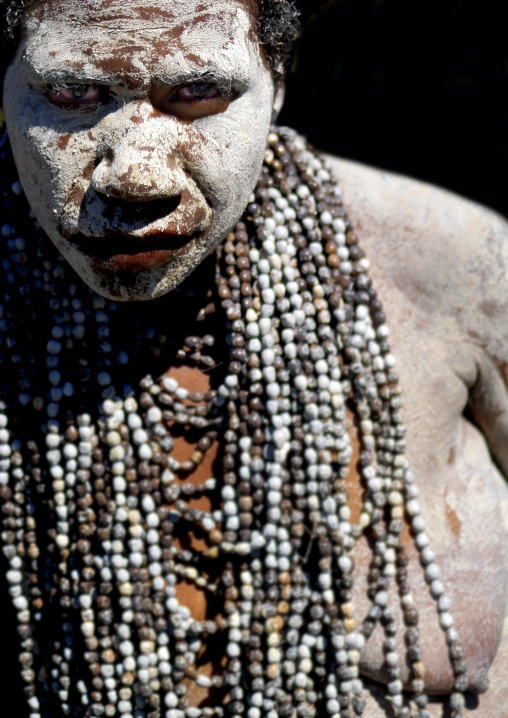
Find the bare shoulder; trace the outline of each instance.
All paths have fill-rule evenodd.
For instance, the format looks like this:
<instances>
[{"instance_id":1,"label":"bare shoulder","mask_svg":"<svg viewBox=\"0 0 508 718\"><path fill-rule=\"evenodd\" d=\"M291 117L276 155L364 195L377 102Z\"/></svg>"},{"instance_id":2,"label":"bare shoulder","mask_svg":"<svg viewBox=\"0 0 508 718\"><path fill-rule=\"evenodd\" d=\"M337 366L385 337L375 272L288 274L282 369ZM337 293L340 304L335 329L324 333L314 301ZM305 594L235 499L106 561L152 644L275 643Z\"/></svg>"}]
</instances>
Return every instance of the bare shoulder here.
<instances>
[{"instance_id":1,"label":"bare shoulder","mask_svg":"<svg viewBox=\"0 0 508 718\"><path fill-rule=\"evenodd\" d=\"M406 337L409 325L422 328L420 333L428 342L429 336L456 349L460 344L475 363L484 365L483 376L489 372L488 361L493 364L506 397L508 374L508 222L493 211L440 188L412 179L345 160L328 157L340 183L346 208L353 222L361 244L371 262L371 274L389 310L389 316L404 322ZM499 396L501 385L492 392Z\"/></svg>"},{"instance_id":2,"label":"bare shoulder","mask_svg":"<svg viewBox=\"0 0 508 718\"><path fill-rule=\"evenodd\" d=\"M454 243L466 231L469 235L469 240L465 243L461 240L459 250L466 253L475 251L475 242L492 228L492 224L503 223L502 219L491 210L442 188L422 181L345 159L327 155L327 159L334 170L344 194L345 199L353 214L360 210L362 224L370 228L373 220L378 226L381 222L384 228L406 232L425 232L429 237L430 245L435 240L446 237Z\"/></svg>"},{"instance_id":3,"label":"bare shoulder","mask_svg":"<svg viewBox=\"0 0 508 718\"><path fill-rule=\"evenodd\" d=\"M328 160L334 169L343 192L344 201L358 234L362 245L373 262L372 272L374 277L381 274L384 281L389 281L406 294L412 293L415 301L424 301L434 305L447 298L449 307L475 305L475 311L480 302L488 310L490 301L498 304L500 297L508 303L508 223L493 211L436 186L350 161L328 156Z\"/></svg>"}]
</instances>

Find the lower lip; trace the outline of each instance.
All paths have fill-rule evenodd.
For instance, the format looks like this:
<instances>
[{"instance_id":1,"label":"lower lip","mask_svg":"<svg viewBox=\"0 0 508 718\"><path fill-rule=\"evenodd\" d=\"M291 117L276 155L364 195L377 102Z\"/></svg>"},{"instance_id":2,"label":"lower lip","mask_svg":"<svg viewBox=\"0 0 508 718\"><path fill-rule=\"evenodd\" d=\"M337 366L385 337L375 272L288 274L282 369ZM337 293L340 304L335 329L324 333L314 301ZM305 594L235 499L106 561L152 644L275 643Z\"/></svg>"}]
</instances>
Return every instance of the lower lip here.
<instances>
[{"instance_id":1,"label":"lower lip","mask_svg":"<svg viewBox=\"0 0 508 718\"><path fill-rule=\"evenodd\" d=\"M107 237L99 239L84 239L77 243L82 251L93 259L110 268L118 271L125 270L133 271L152 268L168 262L187 245L192 241L192 236L173 236L162 238L155 242L133 242L132 238L116 238Z\"/></svg>"}]
</instances>

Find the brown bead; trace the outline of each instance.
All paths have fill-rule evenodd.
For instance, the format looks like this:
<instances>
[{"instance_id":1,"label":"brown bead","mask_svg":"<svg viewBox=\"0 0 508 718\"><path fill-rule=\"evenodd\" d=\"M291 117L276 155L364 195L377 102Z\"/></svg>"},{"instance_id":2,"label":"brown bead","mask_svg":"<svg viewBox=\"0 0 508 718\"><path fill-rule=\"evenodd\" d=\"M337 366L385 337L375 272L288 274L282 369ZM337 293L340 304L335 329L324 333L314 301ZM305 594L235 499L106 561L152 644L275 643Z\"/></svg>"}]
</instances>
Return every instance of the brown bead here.
<instances>
[{"instance_id":1,"label":"brown bead","mask_svg":"<svg viewBox=\"0 0 508 718\"><path fill-rule=\"evenodd\" d=\"M108 649L102 652L102 657L103 661L110 664L115 662L115 653L112 649Z\"/></svg>"}]
</instances>

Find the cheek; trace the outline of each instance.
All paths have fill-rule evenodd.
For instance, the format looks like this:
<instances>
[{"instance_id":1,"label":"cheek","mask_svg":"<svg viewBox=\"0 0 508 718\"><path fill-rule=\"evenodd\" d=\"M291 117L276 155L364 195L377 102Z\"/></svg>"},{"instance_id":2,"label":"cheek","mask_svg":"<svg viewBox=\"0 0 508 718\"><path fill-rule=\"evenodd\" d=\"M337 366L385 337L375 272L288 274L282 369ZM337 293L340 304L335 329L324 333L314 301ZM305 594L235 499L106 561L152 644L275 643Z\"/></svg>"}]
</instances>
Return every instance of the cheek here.
<instances>
[{"instance_id":1,"label":"cheek","mask_svg":"<svg viewBox=\"0 0 508 718\"><path fill-rule=\"evenodd\" d=\"M231 104L227 111L219 115L205 118L199 121L200 137L193 145L190 154L194 163L199 164L201 179L210 194L210 199L216 207L230 203L241 202L246 203L249 195L258 179L265 150L271 120L273 91L270 82L266 82L257 92L248 92Z\"/></svg>"},{"instance_id":2,"label":"cheek","mask_svg":"<svg viewBox=\"0 0 508 718\"><path fill-rule=\"evenodd\" d=\"M93 163L93 146L84 133L66 132L58 131L49 122L45 122L45 109L40 102L27 101L14 104L7 103L6 117L10 140L21 181L31 203L35 204L39 198L46 198L50 193L54 207L64 202L70 188L85 171L88 164Z\"/></svg>"},{"instance_id":3,"label":"cheek","mask_svg":"<svg viewBox=\"0 0 508 718\"><path fill-rule=\"evenodd\" d=\"M66 189L83 171L91 157L93 147L85 132L77 127L62 129L55 124L53 109L44 98L37 94L22 80L15 64L9 68L5 78L4 109L9 136L20 178L31 203L35 203L40 196L46 197L51 192L53 202L63 201Z\"/></svg>"}]
</instances>

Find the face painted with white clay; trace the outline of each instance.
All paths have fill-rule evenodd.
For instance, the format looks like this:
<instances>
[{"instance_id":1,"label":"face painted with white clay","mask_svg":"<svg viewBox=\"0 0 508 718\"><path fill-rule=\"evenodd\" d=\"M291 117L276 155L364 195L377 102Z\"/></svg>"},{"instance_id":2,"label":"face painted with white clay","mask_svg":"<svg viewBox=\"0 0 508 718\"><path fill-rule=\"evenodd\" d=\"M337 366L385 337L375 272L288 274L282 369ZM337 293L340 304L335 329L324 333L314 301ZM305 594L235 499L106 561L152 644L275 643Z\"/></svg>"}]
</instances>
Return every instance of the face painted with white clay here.
<instances>
[{"instance_id":1,"label":"face painted with white clay","mask_svg":"<svg viewBox=\"0 0 508 718\"><path fill-rule=\"evenodd\" d=\"M122 300L142 300L158 297L178 285L225 236L241 215L259 175L274 102L274 82L260 49L248 0L48 0L35 7L26 18L23 39L5 78L4 111L21 182L34 212L47 234L86 283L105 297Z\"/></svg>"}]
</instances>

